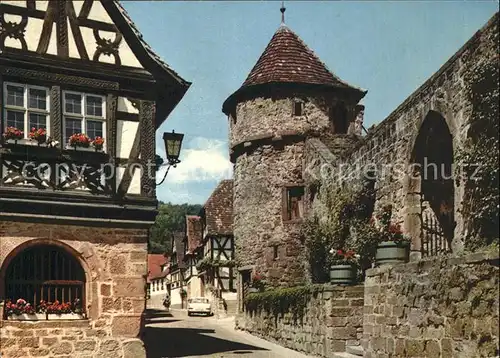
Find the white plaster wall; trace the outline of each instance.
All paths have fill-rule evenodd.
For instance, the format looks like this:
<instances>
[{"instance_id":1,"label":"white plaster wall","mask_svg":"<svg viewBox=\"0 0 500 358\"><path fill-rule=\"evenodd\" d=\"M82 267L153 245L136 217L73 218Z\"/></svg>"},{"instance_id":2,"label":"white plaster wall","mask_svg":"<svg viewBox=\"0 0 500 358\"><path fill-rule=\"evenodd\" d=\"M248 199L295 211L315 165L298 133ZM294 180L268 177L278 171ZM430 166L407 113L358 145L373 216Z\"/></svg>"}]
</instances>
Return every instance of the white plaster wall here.
<instances>
[{"instance_id":1,"label":"white plaster wall","mask_svg":"<svg viewBox=\"0 0 500 358\"><path fill-rule=\"evenodd\" d=\"M138 168L136 168L130 184L129 189L127 192L129 194L140 194L141 192L141 181L140 179L143 171Z\"/></svg>"},{"instance_id":2,"label":"white plaster wall","mask_svg":"<svg viewBox=\"0 0 500 358\"><path fill-rule=\"evenodd\" d=\"M118 97L117 106L117 110L123 112L138 114L139 110L133 106L132 102L127 98L125 97L120 97L122 96Z\"/></svg>"},{"instance_id":3,"label":"white plaster wall","mask_svg":"<svg viewBox=\"0 0 500 358\"><path fill-rule=\"evenodd\" d=\"M129 158L135 137L138 131L139 126L139 122L129 121L117 120L117 143L116 141L117 149L117 156L120 158Z\"/></svg>"},{"instance_id":4,"label":"white plaster wall","mask_svg":"<svg viewBox=\"0 0 500 358\"><path fill-rule=\"evenodd\" d=\"M44 20L29 17L25 32L25 37L29 51L36 51L39 42ZM133 52L125 39L122 39L119 46L119 54L122 65L139 68L144 68ZM92 29L84 27L80 27L80 29L89 59L92 59L96 50L96 41ZM107 12L99 1L94 1L91 8L88 18L94 20L109 23L113 23ZM76 46L72 30L68 19L68 38L69 56L72 58L81 58ZM47 52L48 54L57 55L57 46L56 25L54 22ZM21 41L8 37L5 41L5 47L21 48ZM15 0L0 0L0 3L22 7L26 7L26 1ZM6 13L5 18L6 22L20 23L21 16ZM103 31L99 30L100 38L112 40L117 36L114 32ZM99 56L99 62L115 64L115 60L114 56L104 55ZM84 1L72 1L76 14L80 13ZM37 1L36 6L37 10L45 11L47 8L47 1Z\"/></svg>"}]
</instances>

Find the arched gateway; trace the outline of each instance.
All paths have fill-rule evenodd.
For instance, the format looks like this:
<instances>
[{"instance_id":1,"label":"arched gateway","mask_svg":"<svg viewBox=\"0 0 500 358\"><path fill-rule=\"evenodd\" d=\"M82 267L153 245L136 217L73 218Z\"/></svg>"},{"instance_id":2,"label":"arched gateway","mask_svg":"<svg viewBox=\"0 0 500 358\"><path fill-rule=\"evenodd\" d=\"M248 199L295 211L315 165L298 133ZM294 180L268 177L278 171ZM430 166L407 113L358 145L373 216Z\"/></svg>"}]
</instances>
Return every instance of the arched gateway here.
<instances>
[{"instance_id":1,"label":"arched gateway","mask_svg":"<svg viewBox=\"0 0 500 358\"><path fill-rule=\"evenodd\" d=\"M416 218L409 229L413 236L418 238L413 246L413 250L420 250L422 256L438 255L450 251L455 226L454 211L453 153L452 137L448 126L442 115L434 111L430 111L425 118L416 138L411 157L411 166L407 198L413 207L412 213Z\"/></svg>"}]
</instances>

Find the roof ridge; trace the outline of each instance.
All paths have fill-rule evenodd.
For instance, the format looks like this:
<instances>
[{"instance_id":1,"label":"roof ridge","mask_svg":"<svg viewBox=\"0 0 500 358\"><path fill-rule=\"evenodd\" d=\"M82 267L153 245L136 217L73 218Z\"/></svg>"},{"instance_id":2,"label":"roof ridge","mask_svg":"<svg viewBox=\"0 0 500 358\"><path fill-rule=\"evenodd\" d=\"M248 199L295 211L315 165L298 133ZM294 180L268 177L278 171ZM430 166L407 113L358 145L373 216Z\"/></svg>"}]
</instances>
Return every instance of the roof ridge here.
<instances>
[{"instance_id":1,"label":"roof ridge","mask_svg":"<svg viewBox=\"0 0 500 358\"><path fill-rule=\"evenodd\" d=\"M275 32L268 44L251 70L240 89L254 85L258 85L268 83L297 83L319 85L353 89L362 92L367 92L360 88L349 84L331 71L328 67L310 47L303 41L301 37L297 34L285 24L281 24Z\"/></svg>"},{"instance_id":2,"label":"roof ridge","mask_svg":"<svg viewBox=\"0 0 500 358\"><path fill-rule=\"evenodd\" d=\"M364 91L360 87L354 86L343 80L331 70L330 69L327 64L323 61L321 59L312 48L308 46L302 38L295 32L287 26L283 24L283 26L287 28L290 33L295 36L310 54L315 57L315 59L321 63L324 67L336 80L349 87L352 87Z\"/></svg>"}]
</instances>

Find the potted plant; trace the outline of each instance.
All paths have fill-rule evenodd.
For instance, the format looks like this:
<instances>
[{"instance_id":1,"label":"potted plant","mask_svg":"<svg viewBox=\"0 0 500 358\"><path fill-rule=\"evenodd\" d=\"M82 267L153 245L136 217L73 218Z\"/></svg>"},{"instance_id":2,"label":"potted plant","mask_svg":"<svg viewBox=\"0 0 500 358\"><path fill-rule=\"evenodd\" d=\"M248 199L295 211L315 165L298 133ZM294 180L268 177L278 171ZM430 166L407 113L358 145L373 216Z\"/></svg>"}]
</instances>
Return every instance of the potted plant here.
<instances>
[{"instance_id":1,"label":"potted plant","mask_svg":"<svg viewBox=\"0 0 500 358\"><path fill-rule=\"evenodd\" d=\"M38 315L35 311L34 307L29 303L25 299L20 298L14 303L10 302L12 301L7 301L5 307L5 311L7 316L7 320L24 320L35 321L41 319L45 319L45 315Z\"/></svg>"},{"instance_id":2,"label":"potted plant","mask_svg":"<svg viewBox=\"0 0 500 358\"><path fill-rule=\"evenodd\" d=\"M76 149L78 147L87 148L89 147L91 142L90 138L86 135L81 133L77 133L70 136L69 141L69 145L74 148Z\"/></svg>"},{"instance_id":3,"label":"potted plant","mask_svg":"<svg viewBox=\"0 0 500 358\"><path fill-rule=\"evenodd\" d=\"M346 285L355 283L356 282L358 262L358 257L353 250L332 249L330 252L331 255L330 260L330 282L333 284L342 284Z\"/></svg>"},{"instance_id":4,"label":"potted plant","mask_svg":"<svg viewBox=\"0 0 500 358\"><path fill-rule=\"evenodd\" d=\"M97 152L103 149L104 139L102 137L98 136L92 141L92 144Z\"/></svg>"},{"instance_id":5,"label":"potted plant","mask_svg":"<svg viewBox=\"0 0 500 358\"><path fill-rule=\"evenodd\" d=\"M392 205L387 205L382 208L382 212L377 217L379 224L379 229L381 233L379 242L376 249L375 262L377 266L388 264L403 263L408 262L411 238L404 234L399 224L395 224L391 223L392 209Z\"/></svg>"},{"instance_id":6,"label":"potted plant","mask_svg":"<svg viewBox=\"0 0 500 358\"><path fill-rule=\"evenodd\" d=\"M252 277L251 286L249 290L250 293L262 292L265 288L265 285L264 276L258 273L255 273Z\"/></svg>"},{"instance_id":7,"label":"potted plant","mask_svg":"<svg viewBox=\"0 0 500 358\"><path fill-rule=\"evenodd\" d=\"M15 144L17 144L17 141L24 138L24 132L15 127L7 127L4 132L3 135L6 141L14 141Z\"/></svg>"},{"instance_id":8,"label":"potted plant","mask_svg":"<svg viewBox=\"0 0 500 358\"><path fill-rule=\"evenodd\" d=\"M37 129L33 127L32 127L30 132L29 135L30 140L33 140L37 142L38 144L39 145L47 142L47 133L45 128L41 128Z\"/></svg>"}]
</instances>

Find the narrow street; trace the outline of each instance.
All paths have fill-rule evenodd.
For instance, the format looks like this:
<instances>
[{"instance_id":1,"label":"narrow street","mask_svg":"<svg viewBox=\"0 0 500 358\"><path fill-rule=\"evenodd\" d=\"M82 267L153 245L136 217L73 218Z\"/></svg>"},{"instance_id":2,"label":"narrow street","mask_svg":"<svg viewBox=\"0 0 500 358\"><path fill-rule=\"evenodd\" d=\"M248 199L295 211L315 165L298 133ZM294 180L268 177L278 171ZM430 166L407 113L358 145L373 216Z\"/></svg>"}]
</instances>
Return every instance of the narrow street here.
<instances>
[{"instance_id":1,"label":"narrow street","mask_svg":"<svg viewBox=\"0 0 500 358\"><path fill-rule=\"evenodd\" d=\"M175 310L170 313L159 311L151 311L147 322L145 334L145 341L148 358L191 357L212 357L221 358L240 357L271 358L306 358L307 356L271 343L244 332L234 330L234 321L229 319L218 320L213 317L204 317L198 316L188 317L185 311Z\"/></svg>"}]
</instances>

